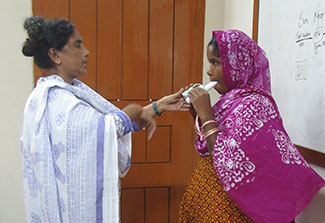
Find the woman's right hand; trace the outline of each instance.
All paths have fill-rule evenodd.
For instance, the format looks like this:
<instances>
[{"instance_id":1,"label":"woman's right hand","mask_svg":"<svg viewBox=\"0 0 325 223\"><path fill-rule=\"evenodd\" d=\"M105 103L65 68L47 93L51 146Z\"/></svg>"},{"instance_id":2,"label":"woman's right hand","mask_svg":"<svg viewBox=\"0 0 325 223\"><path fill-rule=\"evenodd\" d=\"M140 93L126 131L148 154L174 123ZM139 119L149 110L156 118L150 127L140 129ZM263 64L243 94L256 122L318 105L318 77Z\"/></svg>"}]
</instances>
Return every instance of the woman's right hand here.
<instances>
[{"instance_id":1,"label":"woman's right hand","mask_svg":"<svg viewBox=\"0 0 325 223\"><path fill-rule=\"evenodd\" d=\"M148 131L148 139L149 141L152 137L156 129L156 122L150 113L151 112L148 112L143 109L143 111L140 120L142 128L146 128Z\"/></svg>"},{"instance_id":2,"label":"woman's right hand","mask_svg":"<svg viewBox=\"0 0 325 223\"><path fill-rule=\"evenodd\" d=\"M201 121L208 120L209 120L213 117L211 109L210 97L208 93L208 92L201 88L197 87L198 88L194 88L189 92L188 96L190 97L192 105L195 111L200 118Z\"/></svg>"},{"instance_id":3,"label":"woman's right hand","mask_svg":"<svg viewBox=\"0 0 325 223\"><path fill-rule=\"evenodd\" d=\"M156 123L151 114L145 111L140 105L136 104L129 104L122 110L128 115L131 120L131 122L136 122L136 123L140 129L147 129L148 131L148 140L150 140L155 131L156 127Z\"/></svg>"}]
</instances>

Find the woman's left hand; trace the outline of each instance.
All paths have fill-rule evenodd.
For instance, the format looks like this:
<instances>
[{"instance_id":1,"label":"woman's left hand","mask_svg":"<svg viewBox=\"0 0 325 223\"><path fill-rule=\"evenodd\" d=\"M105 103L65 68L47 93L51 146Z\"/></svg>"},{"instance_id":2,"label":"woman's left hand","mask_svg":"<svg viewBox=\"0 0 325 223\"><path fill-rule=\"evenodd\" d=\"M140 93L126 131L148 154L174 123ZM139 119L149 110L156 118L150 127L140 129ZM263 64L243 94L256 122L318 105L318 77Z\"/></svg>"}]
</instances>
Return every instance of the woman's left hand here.
<instances>
[{"instance_id":1,"label":"woman's left hand","mask_svg":"<svg viewBox=\"0 0 325 223\"><path fill-rule=\"evenodd\" d=\"M191 105L186 103L185 99L183 98L182 93L184 90L184 88L181 88L177 93L171 94L164 97L158 100L157 103L158 108L160 107L162 111L188 111L191 106Z\"/></svg>"},{"instance_id":2,"label":"woman's left hand","mask_svg":"<svg viewBox=\"0 0 325 223\"><path fill-rule=\"evenodd\" d=\"M156 104L157 111L161 114L162 113L165 111L188 111L191 106L191 105L186 103L185 99L183 98L182 93L184 90L184 88L181 88L177 93L171 94L163 97L155 102ZM160 115L154 111L153 104L146 105L148 106L143 107L144 111L145 111L153 117L156 115Z\"/></svg>"},{"instance_id":3,"label":"woman's left hand","mask_svg":"<svg viewBox=\"0 0 325 223\"><path fill-rule=\"evenodd\" d=\"M190 97L192 105L195 111L202 121L209 120L213 118L212 112L211 109L210 97L207 91L206 91L201 88L197 87L198 88L194 88L189 92L188 96Z\"/></svg>"}]
</instances>

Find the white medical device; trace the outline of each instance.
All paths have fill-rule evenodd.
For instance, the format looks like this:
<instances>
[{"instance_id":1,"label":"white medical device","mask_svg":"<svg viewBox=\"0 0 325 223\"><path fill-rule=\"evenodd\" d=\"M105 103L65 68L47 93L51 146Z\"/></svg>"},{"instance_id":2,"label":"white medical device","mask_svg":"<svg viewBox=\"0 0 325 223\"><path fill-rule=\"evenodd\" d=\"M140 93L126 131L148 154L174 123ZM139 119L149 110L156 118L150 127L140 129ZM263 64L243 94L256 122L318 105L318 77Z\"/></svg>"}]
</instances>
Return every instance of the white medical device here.
<instances>
[{"instance_id":1,"label":"white medical device","mask_svg":"<svg viewBox=\"0 0 325 223\"><path fill-rule=\"evenodd\" d=\"M191 102L190 97L189 99L188 94L193 88L198 87L199 87L205 90L206 91L208 91L214 87L218 82L216 81L212 81L208 83L209 84L204 85L197 83L193 85L188 89L182 93L182 95L188 104L192 103Z\"/></svg>"}]
</instances>

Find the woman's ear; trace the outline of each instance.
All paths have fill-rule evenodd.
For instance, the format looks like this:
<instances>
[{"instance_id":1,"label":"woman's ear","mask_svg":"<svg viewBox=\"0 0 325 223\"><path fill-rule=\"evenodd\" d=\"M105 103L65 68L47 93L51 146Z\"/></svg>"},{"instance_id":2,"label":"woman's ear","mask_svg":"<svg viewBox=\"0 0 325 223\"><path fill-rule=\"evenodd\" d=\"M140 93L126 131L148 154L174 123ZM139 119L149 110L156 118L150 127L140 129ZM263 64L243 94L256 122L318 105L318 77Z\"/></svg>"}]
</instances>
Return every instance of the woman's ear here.
<instances>
[{"instance_id":1,"label":"woman's ear","mask_svg":"<svg viewBox=\"0 0 325 223\"><path fill-rule=\"evenodd\" d=\"M48 54L50 58L53 62L54 64L59 65L61 64L61 59L59 55L57 50L54 48L50 48L48 52Z\"/></svg>"}]
</instances>

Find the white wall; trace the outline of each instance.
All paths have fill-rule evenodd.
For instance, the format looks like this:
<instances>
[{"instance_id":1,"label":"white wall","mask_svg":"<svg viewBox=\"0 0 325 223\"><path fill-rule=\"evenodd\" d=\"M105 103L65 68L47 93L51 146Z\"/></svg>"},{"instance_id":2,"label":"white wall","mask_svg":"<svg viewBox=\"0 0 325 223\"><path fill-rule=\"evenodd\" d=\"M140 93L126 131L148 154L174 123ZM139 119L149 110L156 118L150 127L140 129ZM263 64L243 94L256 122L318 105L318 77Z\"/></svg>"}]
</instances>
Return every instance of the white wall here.
<instances>
[{"instance_id":1,"label":"white wall","mask_svg":"<svg viewBox=\"0 0 325 223\"><path fill-rule=\"evenodd\" d=\"M25 213L25 209L23 201L22 166L22 161L20 153L19 135L20 127L22 122L23 110L25 101L33 86L32 75L32 64L31 60L23 56L21 52L21 47L26 35L22 26L24 18L31 15L31 0L0 0L0 12L1 16L0 23L1 30L0 53L0 65L1 69L0 76L1 81L0 86L0 99L1 103L0 118L0 134L1 138L0 143L0 223L17 223L26 222Z\"/></svg>"},{"instance_id":2,"label":"white wall","mask_svg":"<svg viewBox=\"0 0 325 223\"><path fill-rule=\"evenodd\" d=\"M225 19L224 28L227 29L238 29L250 36L252 36L253 14L253 10L254 0L225 0Z\"/></svg>"}]
</instances>

